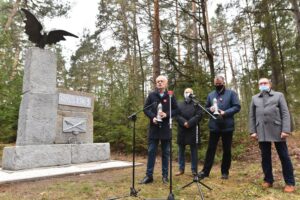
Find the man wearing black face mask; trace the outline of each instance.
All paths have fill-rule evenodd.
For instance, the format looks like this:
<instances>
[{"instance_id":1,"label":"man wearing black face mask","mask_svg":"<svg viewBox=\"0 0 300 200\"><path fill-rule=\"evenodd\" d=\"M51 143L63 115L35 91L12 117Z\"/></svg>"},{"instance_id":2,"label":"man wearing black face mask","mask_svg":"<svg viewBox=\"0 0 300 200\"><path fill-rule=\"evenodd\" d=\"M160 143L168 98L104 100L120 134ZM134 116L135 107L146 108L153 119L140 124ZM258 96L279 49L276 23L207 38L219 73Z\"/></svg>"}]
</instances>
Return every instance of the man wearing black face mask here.
<instances>
[{"instance_id":1,"label":"man wearing black face mask","mask_svg":"<svg viewBox=\"0 0 300 200\"><path fill-rule=\"evenodd\" d=\"M213 165L215 154L218 142L220 137L222 138L222 142L223 152L221 168L222 179L228 179L231 162L231 149L232 139L234 128L234 114L239 113L241 106L237 94L233 91L225 88L225 84L224 77L220 76L216 76L214 80L215 90L210 93L207 98L206 106L207 110L214 114L218 114L217 119L210 118L209 125L210 132L208 148L206 154L204 166L202 170L199 174L199 178L203 179L204 178L209 176L211 169ZM216 107L218 112L215 112Z\"/></svg>"}]
</instances>

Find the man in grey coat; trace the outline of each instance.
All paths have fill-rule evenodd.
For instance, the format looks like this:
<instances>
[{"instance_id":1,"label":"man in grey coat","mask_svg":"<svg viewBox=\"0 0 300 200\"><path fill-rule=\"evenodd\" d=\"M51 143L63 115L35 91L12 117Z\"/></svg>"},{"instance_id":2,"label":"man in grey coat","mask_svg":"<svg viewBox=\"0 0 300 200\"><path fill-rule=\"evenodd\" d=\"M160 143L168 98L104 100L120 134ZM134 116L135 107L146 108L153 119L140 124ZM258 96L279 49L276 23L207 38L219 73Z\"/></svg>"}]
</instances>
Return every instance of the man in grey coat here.
<instances>
[{"instance_id":1,"label":"man in grey coat","mask_svg":"<svg viewBox=\"0 0 300 200\"><path fill-rule=\"evenodd\" d=\"M271 144L273 141L281 162L283 174L286 185L283 192L294 192L295 188L295 181L292 163L290 159L286 142L286 138L291 134L291 124L289 112L286 101L282 93L272 90L270 81L266 78L261 78L259 81L259 87L260 93L253 96L250 107L249 118L250 137L258 141L262 159L262 167L264 175L264 181L262 185L263 188L268 188L273 186L274 179L272 171L271 148Z\"/></svg>"}]
</instances>

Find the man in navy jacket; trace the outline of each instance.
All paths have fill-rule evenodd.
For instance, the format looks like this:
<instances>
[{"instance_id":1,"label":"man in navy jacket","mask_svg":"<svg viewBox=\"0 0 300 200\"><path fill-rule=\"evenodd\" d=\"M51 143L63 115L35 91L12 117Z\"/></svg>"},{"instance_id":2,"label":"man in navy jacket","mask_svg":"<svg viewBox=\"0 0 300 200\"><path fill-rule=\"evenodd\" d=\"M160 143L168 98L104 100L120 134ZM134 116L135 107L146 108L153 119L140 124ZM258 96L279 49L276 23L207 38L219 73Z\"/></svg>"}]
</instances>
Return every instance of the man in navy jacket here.
<instances>
[{"instance_id":1,"label":"man in navy jacket","mask_svg":"<svg viewBox=\"0 0 300 200\"><path fill-rule=\"evenodd\" d=\"M168 165L170 152L170 148L171 130L169 124L169 119L177 114L177 103L175 97L171 96L171 117L170 114L170 96L166 90L168 83L168 79L164 76L161 75L156 78L156 89L148 95L144 106L145 110L144 111L145 115L149 118L150 122L148 136L148 155L146 175L142 181L140 181L140 184L147 184L153 182L153 174L157 150L159 142L161 143L162 157L162 179L163 183L168 183ZM160 104L162 107L160 111L159 111L158 107ZM157 118L161 118L162 120L160 123Z\"/></svg>"},{"instance_id":2,"label":"man in navy jacket","mask_svg":"<svg viewBox=\"0 0 300 200\"><path fill-rule=\"evenodd\" d=\"M214 99L216 99L220 115L216 119L210 118L209 125L210 132L208 148L206 154L204 166L202 170L199 174L199 178L204 178L209 176L211 169L213 165L215 154L218 142L220 137L222 138L222 142L223 152L221 168L222 179L228 179L231 162L231 150L232 140L234 128L234 114L239 113L241 106L237 94L233 91L225 88L225 84L224 77L220 76L216 76L214 80L215 90L210 93L207 98L206 107L212 114L215 112L215 107L213 104Z\"/></svg>"}]
</instances>

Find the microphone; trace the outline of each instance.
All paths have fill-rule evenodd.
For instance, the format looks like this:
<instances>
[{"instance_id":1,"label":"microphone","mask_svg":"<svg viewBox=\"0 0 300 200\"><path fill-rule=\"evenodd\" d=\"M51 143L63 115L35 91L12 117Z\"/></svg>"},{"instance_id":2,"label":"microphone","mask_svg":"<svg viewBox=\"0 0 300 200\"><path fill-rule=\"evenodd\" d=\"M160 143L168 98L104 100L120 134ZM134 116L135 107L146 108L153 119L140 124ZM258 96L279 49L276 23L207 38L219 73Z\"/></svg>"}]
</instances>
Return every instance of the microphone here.
<instances>
[{"instance_id":1,"label":"microphone","mask_svg":"<svg viewBox=\"0 0 300 200\"><path fill-rule=\"evenodd\" d=\"M171 89L170 91L169 89L168 94L171 98L172 97L174 93Z\"/></svg>"},{"instance_id":2,"label":"microphone","mask_svg":"<svg viewBox=\"0 0 300 200\"><path fill-rule=\"evenodd\" d=\"M190 94L189 97L191 98L195 98L197 96L193 94Z\"/></svg>"}]
</instances>

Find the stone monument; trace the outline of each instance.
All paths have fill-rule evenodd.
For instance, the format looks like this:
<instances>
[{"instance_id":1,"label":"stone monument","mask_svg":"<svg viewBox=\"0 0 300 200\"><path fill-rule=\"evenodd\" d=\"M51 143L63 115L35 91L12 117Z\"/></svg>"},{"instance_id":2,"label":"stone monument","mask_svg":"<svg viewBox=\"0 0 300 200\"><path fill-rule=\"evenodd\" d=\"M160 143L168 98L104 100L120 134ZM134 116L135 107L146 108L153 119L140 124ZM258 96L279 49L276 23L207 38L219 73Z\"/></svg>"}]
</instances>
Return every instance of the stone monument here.
<instances>
[{"instance_id":1,"label":"stone monument","mask_svg":"<svg viewBox=\"0 0 300 200\"><path fill-rule=\"evenodd\" d=\"M17 170L62 165L109 160L110 158L110 148L109 143L93 143L93 118L94 98L92 94L73 91L64 90L56 88L56 71L57 67L55 54L51 51L38 48L32 48L27 52L24 73L22 102L20 106L16 146L12 147L5 147L3 152L2 167L5 170Z\"/></svg>"}]
</instances>

